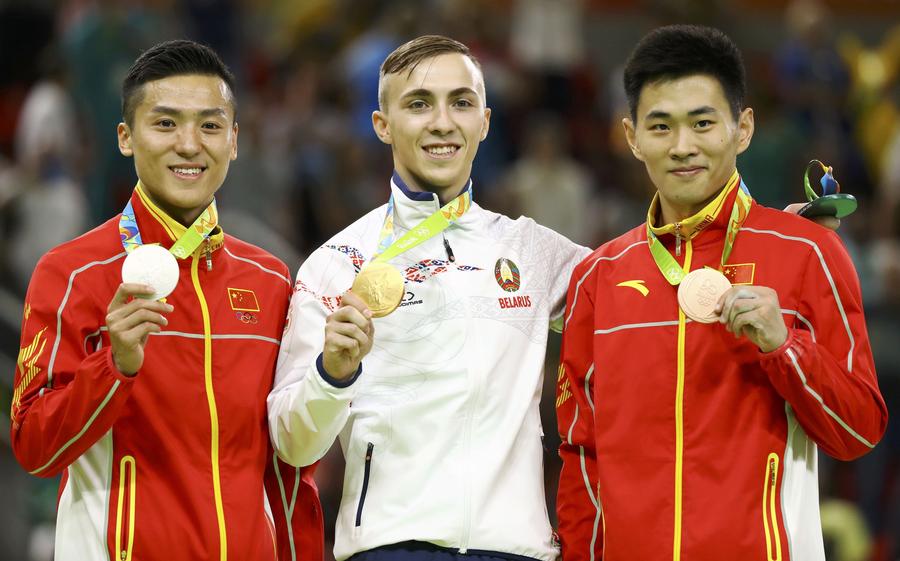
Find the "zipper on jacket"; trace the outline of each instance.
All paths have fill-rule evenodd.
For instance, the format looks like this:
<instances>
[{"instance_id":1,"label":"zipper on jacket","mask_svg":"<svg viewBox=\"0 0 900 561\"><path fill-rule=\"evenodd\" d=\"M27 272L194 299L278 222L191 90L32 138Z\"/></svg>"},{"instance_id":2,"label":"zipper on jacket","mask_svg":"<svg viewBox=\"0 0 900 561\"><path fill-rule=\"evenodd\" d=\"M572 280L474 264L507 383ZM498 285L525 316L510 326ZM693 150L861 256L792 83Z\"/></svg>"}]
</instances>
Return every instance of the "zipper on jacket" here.
<instances>
[{"instance_id":1,"label":"zipper on jacket","mask_svg":"<svg viewBox=\"0 0 900 561\"><path fill-rule=\"evenodd\" d=\"M767 561L781 561L781 546L777 515L777 495L776 490L777 484L779 456L773 452L768 455L766 466L763 493L763 503L762 507L764 528L766 541Z\"/></svg>"},{"instance_id":2,"label":"zipper on jacket","mask_svg":"<svg viewBox=\"0 0 900 561\"><path fill-rule=\"evenodd\" d=\"M681 228L682 226L680 222L676 222L674 225L676 241L675 248L675 253L676 257L680 256L681 254L682 239Z\"/></svg>"},{"instance_id":3,"label":"zipper on jacket","mask_svg":"<svg viewBox=\"0 0 900 561\"><path fill-rule=\"evenodd\" d=\"M116 560L121 561L131 561L134 537L135 517L136 469L135 457L129 455L121 457L119 472L119 487L116 517L116 529L115 542Z\"/></svg>"},{"instance_id":4,"label":"zipper on jacket","mask_svg":"<svg viewBox=\"0 0 900 561\"><path fill-rule=\"evenodd\" d=\"M208 237L205 241L205 257L206 269L208 272L212 271L211 246L210 239L209 241Z\"/></svg>"},{"instance_id":5,"label":"zipper on jacket","mask_svg":"<svg viewBox=\"0 0 900 561\"><path fill-rule=\"evenodd\" d=\"M365 457L363 482L356 515L355 526L357 527L361 526L361 518L368 487L371 467L371 463L374 447L374 443L368 442L367 449Z\"/></svg>"},{"instance_id":6,"label":"zipper on jacket","mask_svg":"<svg viewBox=\"0 0 900 561\"><path fill-rule=\"evenodd\" d=\"M454 263L455 261L455 256L449 242L442 231L443 242L449 262Z\"/></svg>"},{"instance_id":7,"label":"zipper on jacket","mask_svg":"<svg viewBox=\"0 0 900 561\"><path fill-rule=\"evenodd\" d=\"M219 535L219 561L227 561L227 535L225 523L219 464L219 428L217 410L213 384L212 367L212 340L210 316L207 304L200 283L198 270L200 257L199 253L195 252L192 259L191 268L191 278L199 303L203 322L204 336L204 371L205 391L209 410L211 435L210 452L213 492Z\"/></svg>"},{"instance_id":8,"label":"zipper on jacket","mask_svg":"<svg viewBox=\"0 0 900 561\"><path fill-rule=\"evenodd\" d=\"M683 406L685 367L685 347L686 317L679 305L678 310L677 363L675 414L676 439L675 460L674 524L673 551L673 561L680 561L682 530L683 456L684 438ZM686 250L684 264L682 268L685 273L690 271L692 256L692 245L689 239L686 244ZM678 224L676 224L676 234L678 231Z\"/></svg>"}]
</instances>

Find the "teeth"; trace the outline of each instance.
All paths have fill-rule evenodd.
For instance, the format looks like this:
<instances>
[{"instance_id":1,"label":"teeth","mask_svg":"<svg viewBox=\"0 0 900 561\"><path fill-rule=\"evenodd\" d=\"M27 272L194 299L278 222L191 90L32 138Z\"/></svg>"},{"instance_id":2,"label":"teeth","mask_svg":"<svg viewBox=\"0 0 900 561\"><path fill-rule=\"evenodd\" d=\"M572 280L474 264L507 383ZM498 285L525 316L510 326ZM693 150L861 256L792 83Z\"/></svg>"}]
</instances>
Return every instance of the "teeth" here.
<instances>
[{"instance_id":1,"label":"teeth","mask_svg":"<svg viewBox=\"0 0 900 561\"><path fill-rule=\"evenodd\" d=\"M446 155L455 152L456 148L452 146L442 146L440 147L433 147L427 148L428 152L435 155Z\"/></svg>"},{"instance_id":2,"label":"teeth","mask_svg":"<svg viewBox=\"0 0 900 561\"><path fill-rule=\"evenodd\" d=\"M174 168L174 172L185 175L197 175L201 172L201 168Z\"/></svg>"}]
</instances>

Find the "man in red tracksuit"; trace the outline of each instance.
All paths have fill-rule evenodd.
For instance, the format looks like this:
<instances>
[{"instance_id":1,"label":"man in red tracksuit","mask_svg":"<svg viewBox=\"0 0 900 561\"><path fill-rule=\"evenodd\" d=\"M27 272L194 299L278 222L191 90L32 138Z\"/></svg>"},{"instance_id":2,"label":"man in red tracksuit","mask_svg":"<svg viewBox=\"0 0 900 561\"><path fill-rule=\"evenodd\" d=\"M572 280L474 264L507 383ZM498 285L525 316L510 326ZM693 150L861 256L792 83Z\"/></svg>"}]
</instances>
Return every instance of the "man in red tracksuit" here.
<instances>
[{"instance_id":1,"label":"man in red tracksuit","mask_svg":"<svg viewBox=\"0 0 900 561\"><path fill-rule=\"evenodd\" d=\"M675 25L655 30L640 42L626 65L625 80L632 115L623 124L633 154L644 163L657 191L645 224L602 246L575 268L569 289L557 399L563 466L557 503L564 560L824 560L818 502L817 447L837 459L853 459L869 451L883 435L888 415L877 385L855 270L838 236L810 221L755 204L736 170L736 156L749 146L754 124L752 109L744 107L744 73L741 57L732 41L714 29ZM680 307L677 295L682 276L706 267L722 272L733 285L712 303L712 323L691 320Z\"/></svg>"},{"instance_id":2,"label":"man in red tracksuit","mask_svg":"<svg viewBox=\"0 0 900 561\"><path fill-rule=\"evenodd\" d=\"M32 474L45 477L62 473L55 543L57 561L164 559L170 561L207 560L321 560L323 547L321 512L311 470L299 471L277 460L267 435L266 404L291 291L288 267L265 251L225 234L218 224L214 198L238 149L232 75L213 51L190 41L173 41L154 46L139 57L123 82L123 123L118 125L119 151L134 159L139 181L124 212L95 229L46 253L36 268L27 293L12 407L12 447L21 465ZM180 274L174 290L163 302L145 298L155 291L140 284L122 284L122 265L127 253L146 243L171 248Z\"/></svg>"}]
</instances>

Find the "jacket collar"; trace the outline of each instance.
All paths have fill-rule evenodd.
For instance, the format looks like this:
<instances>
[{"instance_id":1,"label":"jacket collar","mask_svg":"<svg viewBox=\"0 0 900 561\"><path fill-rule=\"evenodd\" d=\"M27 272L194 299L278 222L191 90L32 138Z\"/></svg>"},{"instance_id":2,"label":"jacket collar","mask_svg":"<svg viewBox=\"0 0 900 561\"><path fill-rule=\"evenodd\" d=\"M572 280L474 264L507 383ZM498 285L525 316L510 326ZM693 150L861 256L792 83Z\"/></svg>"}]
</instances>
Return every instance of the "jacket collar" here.
<instances>
[{"instance_id":1,"label":"jacket collar","mask_svg":"<svg viewBox=\"0 0 900 561\"><path fill-rule=\"evenodd\" d=\"M702 232L709 231L725 230L727 226L738 188L741 182L739 174L736 170L716 197L696 214L683 220L678 223L680 234L683 239L692 239ZM676 228L675 223L657 226L658 219L661 215L659 196L658 192L654 197L648 211L647 220L651 230L655 235L661 238L666 234L675 236Z\"/></svg>"},{"instance_id":2,"label":"jacket collar","mask_svg":"<svg viewBox=\"0 0 900 561\"><path fill-rule=\"evenodd\" d=\"M158 243L168 250L188 228L183 225L168 215L154 203L150 199L139 181L131 196L131 200L143 244ZM224 245L224 233L220 225L217 225L208 239L210 251L215 251ZM206 250L206 244L202 244L197 250L202 252Z\"/></svg>"},{"instance_id":3,"label":"jacket collar","mask_svg":"<svg viewBox=\"0 0 900 561\"><path fill-rule=\"evenodd\" d=\"M411 191L395 170L391 179L391 192L394 203L393 215L394 224L407 230L417 225L441 208L441 204L436 193ZM468 188L473 183L470 178L461 192ZM468 212L459 220L466 220ZM473 199L472 205L476 204Z\"/></svg>"}]
</instances>

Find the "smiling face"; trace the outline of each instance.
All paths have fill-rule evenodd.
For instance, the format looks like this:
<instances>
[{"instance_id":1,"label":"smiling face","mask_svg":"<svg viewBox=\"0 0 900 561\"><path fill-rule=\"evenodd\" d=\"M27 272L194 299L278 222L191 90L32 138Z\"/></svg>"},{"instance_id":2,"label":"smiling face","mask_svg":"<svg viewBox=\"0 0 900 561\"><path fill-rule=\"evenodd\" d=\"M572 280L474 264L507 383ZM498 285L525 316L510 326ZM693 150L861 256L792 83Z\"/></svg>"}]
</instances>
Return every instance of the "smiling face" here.
<instances>
[{"instance_id":1,"label":"smiling face","mask_svg":"<svg viewBox=\"0 0 900 561\"><path fill-rule=\"evenodd\" d=\"M489 128L490 110L485 107L484 83L482 73L468 56L457 53L446 53L422 61L408 74L404 72L386 75L383 79L384 109L373 113L373 126L378 137L392 148L395 169L411 190L437 193L442 202L446 202L459 193L468 180L479 143L486 137Z\"/></svg>"},{"instance_id":2,"label":"smiling face","mask_svg":"<svg viewBox=\"0 0 900 561\"><path fill-rule=\"evenodd\" d=\"M134 156L136 171L147 196L171 217L186 225L191 224L211 202L224 181L230 162L236 158L238 127L235 121L232 93L219 76L189 74L173 76L149 82L142 86L140 102L136 107L132 124L120 123L117 129L120 151L124 156Z\"/></svg>"},{"instance_id":3,"label":"smiling face","mask_svg":"<svg viewBox=\"0 0 900 561\"><path fill-rule=\"evenodd\" d=\"M675 79L648 83L642 88L637 107L637 123L626 117L623 121L627 140L635 157L644 163L651 179L659 192L663 223L672 223L691 216L699 211L720 192L736 168L736 156L749 146L754 127L753 110L747 107L735 118L719 81L708 75L698 74Z\"/></svg>"}]
</instances>

